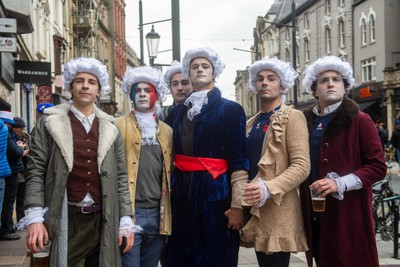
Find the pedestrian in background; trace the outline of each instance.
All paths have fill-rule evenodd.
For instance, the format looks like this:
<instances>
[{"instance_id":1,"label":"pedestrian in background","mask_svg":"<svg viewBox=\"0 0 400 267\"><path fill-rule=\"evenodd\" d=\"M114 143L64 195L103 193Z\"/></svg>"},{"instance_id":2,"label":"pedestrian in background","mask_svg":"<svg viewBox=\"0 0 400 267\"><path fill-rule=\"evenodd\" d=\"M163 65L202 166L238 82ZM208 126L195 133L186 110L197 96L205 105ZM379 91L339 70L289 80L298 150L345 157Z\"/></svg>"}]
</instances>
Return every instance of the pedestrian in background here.
<instances>
[{"instance_id":1,"label":"pedestrian in background","mask_svg":"<svg viewBox=\"0 0 400 267\"><path fill-rule=\"evenodd\" d=\"M173 104L168 106L164 106L161 110L160 119L164 121L167 117L173 108L180 104L183 104L185 100L192 91L192 86L190 81L188 78L184 78L182 72L182 65L179 61L174 60L171 65L167 70L164 75L164 81L168 86L173 99Z\"/></svg>"},{"instance_id":2,"label":"pedestrian in background","mask_svg":"<svg viewBox=\"0 0 400 267\"><path fill-rule=\"evenodd\" d=\"M8 132L8 128L4 122L3 119L0 119L0 214L1 216L4 197L5 189L5 177L7 177L11 175L11 170L7 160L7 146ZM2 112L0 110L0 118ZM0 228L1 226L1 219L0 221Z\"/></svg>"},{"instance_id":3,"label":"pedestrian in background","mask_svg":"<svg viewBox=\"0 0 400 267\"><path fill-rule=\"evenodd\" d=\"M53 104L45 102L41 103L40 102L37 106L36 111L36 118L37 120L42 116L45 109L50 107L54 106Z\"/></svg>"},{"instance_id":4,"label":"pedestrian in background","mask_svg":"<svg viewBox=\"0 0 400 267\"><path fill-rule=\"evenodd\" d=\"M242 245L249 247L254 247L259 266L289 267L290 252L302 252L308 249L304 228L300 201L298 190L299 186L309 175L310 168L308 134L305 117L302 112L286 105L284 96L294 84L297 74L290 64L275 57L266 57L255 62L249 67L250 89L258 95L260 109L258 113L247 121L247 148L250 165L250 178L254 181L247 185L243 196L245 201L252 206L250 221L243 227L241 237Z\"/></svg>"},{"instance_id":5,"label":"pedestrian in background","mask_svg":"<svg viewBox=\"0 0 400 267\"><path fill-rule=\"evenodd\" d=\"M124 142L126 155L130 197L135 224L140 226L143 230L135 235L135 242L133 247L126 253L122 255L122 265L128 267L132 266L157 267L169 235L171 234L171 211L170 188L172 160L172 128L157 118L156 114L159 108L157 101L163 101L168 87L164 82L160 71L152 67L144 66L128 69L124 76L123 85L123 91L131 101L134 109L127 115L116 120L116 124L120 130Z\"/></svg>"},{"instance_id":6,"label":"pedestrian in background","mask_svg":"<svg viewBox=\"0 0 400 267\"><path fill-rule=\"evenodd\" d=\"M171 184L172 216L172 234L167 245L166 266L237 266L238 262L239 240L239 229L243 220L243 212L239 193L238 182L248 180L248 164L245 141L245 116L243 108L238 104L221 97L221 93L215 84L215 80L222 72L225 66L216 52L209 48L198 48L187 51L182 62L182 69L184 77L188 77L192 84L193 92L185 101L183 105L179 105L173 109L166 121L173 129L175 160L175 168Z\"/></svg>"},{"instance_id":7,"label":"pedestrian in background","mask_svg":"<svg viewBox=\"0 0 400 267\"><path fill-rule=\"evenodd\" d=\"M90 58L76 58L64 65L64 89L71 92L73 101L45 109L43 117L39 120L32 132L31 149L28 158L28 170L26 180L26 194L25 198L27 234L26 239L27 245L32 253L38 252L37 243L41 250L48 239L52 241L49 266L121 266L120 252L119 247L125 237L127 245L122 248L126 253L133 244L131 209L127 181L125 155L122 139L118 129L114 124L114 118L103 112L95 106L96 99L101 95L110 94L109 79L106 66L96 59Z\"/></svg>"},{"instance_id":8,"label":"pedestrian in background","mask_svg":"<svg viewBox=\"0 0 400 267\"><path fill-rule=\"evenodd\" d=\"M18 173L18 187L16 197L16 207L17 221L21 220L25 215L24 203L25 193L25 179L27 164L27 155L29 152L29 142L30 136L25 131L25 122L22 118L18 117L14 117L14 124L12 127L13 134L16 140L17 140L17 144L23 147L25 153L22 159L22 162L25 170Z\"/></svg>"},{"instance_id":9,"label":"pedestrian in background","mask_svg":"<svg viewBox=\"0 0 400 267\"><path fill-rule=\"evenodd\" d=\"M26 172L23 164L22 159L28 152L21 143L17 143L17 141L12 131L12 127L15 123L13 119L13 114L8 111L0 111L0 117L6 125L8 129L7 146L7 158L11 171L11 175L4 178L5 180L5 190L2 210L1 217L0 240L16 240L21 239L19 235L15 234L15 224L13 218L14 205L17 193L18 185L18 177L20 172Z\"/></svg>"},{"instance_id":10,"label":"pedestrian in background","mask_svg":"<svg viewBox=\"0 0 400 267\"><path fill-rule=\"evenodd\" d=\"M311 172L309 177L301 186L301 198L306 231L310 250L306 252L308 266L313 266L313 258L317 265L322 267L355 266L375 267L379 266L372 212L372 185L386 176L386 166L381 143L375 126L369 115L359 111L358 104L346 96L347 90L354 85L353 71L349 63L334 56L326 56L317 60L306 69L303 81L304 88L313 94L318 101L314 107L305 111L310 137ZM326 198L325 211L321 212L313 212L311 206L310 187L316 190L320 198Z\"/></svg>"}]
</instances>

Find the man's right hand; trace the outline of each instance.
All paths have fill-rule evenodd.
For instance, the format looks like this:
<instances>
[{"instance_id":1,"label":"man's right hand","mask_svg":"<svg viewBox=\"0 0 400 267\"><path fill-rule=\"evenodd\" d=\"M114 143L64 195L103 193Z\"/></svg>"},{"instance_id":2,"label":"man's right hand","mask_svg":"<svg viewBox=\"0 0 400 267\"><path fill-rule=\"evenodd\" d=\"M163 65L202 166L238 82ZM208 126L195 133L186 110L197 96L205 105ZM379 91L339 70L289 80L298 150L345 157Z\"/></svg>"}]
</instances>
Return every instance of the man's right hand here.
<instances>
[{"instance_id":1,"label":"man's right hand","mask_svg":"<svg viewBox=\"0 0 400 267\"><path fill-rule=\"evenodd\" d=\"M28 226L27 230L26 239L27 246L32 253L36 253L39 252L37 245L41 249L39 250L43 250L43 244L48 242L49 237L48 239L48 234L46 229L43 224L44 223L33 223Z\"/></svg>"}]
</instances>

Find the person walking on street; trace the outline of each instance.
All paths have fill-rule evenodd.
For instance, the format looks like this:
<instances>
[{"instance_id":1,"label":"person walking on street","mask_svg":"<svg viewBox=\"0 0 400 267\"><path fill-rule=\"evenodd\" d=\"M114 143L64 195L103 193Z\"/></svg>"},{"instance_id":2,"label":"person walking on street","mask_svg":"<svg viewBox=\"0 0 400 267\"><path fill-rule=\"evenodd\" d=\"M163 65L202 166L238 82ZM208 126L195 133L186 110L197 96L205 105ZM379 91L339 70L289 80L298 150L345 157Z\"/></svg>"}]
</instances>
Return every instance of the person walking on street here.
<instances>
[{"instance_id":1,"label":"person walking on street","mask_svg":"<svg viewBox=\"0 0 400 267\"><path fill-rule=\"evenodd\" d=\"M0 240L16 240L21 239L19 235L15 234L15 224L13 218L14 205L17 193L18 183L18 179L19 173L25 172L25 168L23 164L22 159L28 152L27 150L24 150L24 145L18 143L12 131L12 127L15 123L13 119L13 113L6 111L0 111L0 117L7 126L8 130L7 149L7 157L8 163L11 169L11 175L4 178L5 180L5 187L3 204L2 208L1 219Z\"/></svg>"},{"instance_id":2,"label":"person walking on street","mask_svg":"<svg viewBox=\"0 0 400 267\"><path fill-rule=\"evenodd\" d=\"M5 177L7 177L11 175L11 170L7 160L7 146L8 132L8 128L4 122L3 119L0 118L0 216L2 212L2 210L5 191ZM2 112L0 110L0 117ZM1 226L1 219L0 221L0 228Z\"/></svg>"},{"instance_id":3,"label":"person walking on street","mask_svg":"<svg viewBox=\"0 0 400 267\"><path fill-rule=\"evenodd\" d=\"M190 81L188 78L184 78L182 72L182 65L179 61L174 60L171 65L167 70L164 75L164 81L168 86L170 90L173 100L173 104L168 106L164 106L161 110L160 119L164 121L174 107L180 104L183 104L188 96L192 91L192 86Z\"/></svg>"},{"instance_id":4,"label":"person walking on street","mask_svg":"<svg viewBox=\"0 0 400 267\"><path fill-rule=\"evenodd\" d=\"M248 171L249 165L247 157L245 141L245 116L243 108L238 104L221 97L221 93L215 84L215 79L222 73L224 66L216 52L209 48L198 48L187 51L182 62L182 69L184 77L189 77L193 87L193 93L185 100L184 105L179 105L172 110L166 121L173 129L173 138L175 157L174 161L175 167L171 184L172 218L172 235L167 244L166 261L165 266L222 266L226 267L237 266L238 262L239 240L239 229L243 220L243 209L241 203L238 182L248 180Z\"/></svg>"},{"instance_id":5,"label":"person walking on street","mask_svg":"<svg viewBox=\"0 0 400 267\"><path fill-rule=\"evenodd\" d=\"M136 266L157 267L158 263L166 244L167 238L171 233L171 212L170 187L172 160L172 128L157 118L156 113L157 100L163 101L168 87L164 82L160 71L151 67L145 66L128 69L124 76L123 91L132 102L134 109L127 115L116 120L116 124L120 130L124 142L127 161L129 188L135 223L141 227L143 231L135 235L135 244L128 252L122 255L122 262L125 267Z\"/></svg>"},{"instance_id":6,"label":"person walking on street","mask_svg":"<svg viewBox=\"0 0 400 267\"><path fill-rule=\"evenodd\" d=\"M326 56L317 60L306 69L303 81L303 86L307 91L312 93L317 100L317 105L305 111L310 137L310 147L311 173L307 180L301 184L300 193L307 237L310 250L306 252L308 266L313 266L313 258L318 267L335 267L339 266L350 267L356 266L375 267L379 266L372 212L372 185L385 177L387 169L381 143L374 123L368 114L361 112L357 104L346 96L347 90L353 86L354 82L352 66L346 62L335 56ZM325 198L325 210L321 212L312 211L310 192L310 187L317 192L320 198Z\"/></svg>"},{"instance_id":7,"label":"person walking on street","mask_svg":"<svg viewBox=\"0 0 400 267\"><path fill-rule=\"evenodd\" d=\"M119 247L125 239L125 246L120 249L127 253L133 244L133 222L127 182L126 165L123 143L119 130L114 124L114 118L103 112L94 105L98 96L110 94L109 77L105 65L93 58L76 58L64 65L64 89L71 92L72 101L46 109L32 132L31 149L28 158L28 170L26 180L26 191L25 200L27 233L26 238L27 245L32 253L38 252L37 243L42 250L43 243L50 239L52 241L49 266L121 266L120 251Z\"/></svg>"},{"instance_id":8,"label":"person walking on street","mask_svg":"<svg viewBox=\"0 0 400 267\"><path fill-rule=\"evenodd\" d=\"M247 121L247 147L250 164L250 179L254 181L247 185L243 196L245 201L252 206L251 211L252 216L242 230L241 239L241 244L247 247L254 247L259 266L289 267L290 252L302 252L308 249L304 228L300 201L298 190L299 186L309 175L310 168L308 134L305 117L302 112L284 104L284 94L294 85L297 74L291 67L289 63L284 62L275 57L267 57L255 62L249 67L250 89L258 95L260 112Z\"/></svg>"}]
</instances>

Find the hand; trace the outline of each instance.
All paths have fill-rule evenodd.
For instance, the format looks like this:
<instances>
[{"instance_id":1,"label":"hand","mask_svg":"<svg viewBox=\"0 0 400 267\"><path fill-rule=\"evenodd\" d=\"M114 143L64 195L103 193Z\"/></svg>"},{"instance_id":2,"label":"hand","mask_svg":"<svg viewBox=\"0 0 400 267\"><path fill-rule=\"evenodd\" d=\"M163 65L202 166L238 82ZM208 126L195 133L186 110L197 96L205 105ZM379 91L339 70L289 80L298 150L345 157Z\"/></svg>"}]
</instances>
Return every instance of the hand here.
<instances>
[{"instance_id":1,"label":"hand","mask_svg":"<svg viewBox=\"0 0 400 267\"><path fill-rule=\"evenodd\" d=\"M244 217L243 218L243 213L242 209L236 208L231 208L225 212L225 215L228 219L228 223L227 227L233 230L239 230L241 227L242 226Z\"/></svg>"},{"instance_id":2,"label":"hand","mask_svg":"<svg viewBox=\"0 0 400 267\"><path fill-rule=\"evenodd\" d=\"M126 240L126 245L123 251L123 253L125 253L129 251L132 247L134 244L134 233L130 231L127 231L126 237L120 234L119 236L118 245L121 246L122 244L123 238L127 239Z\"/></svg>"},{"instance_id":3,"label":"hand","mask_svg":"<svg viewBox=\"0 0 400 267\"><path fill-rule=\"evenodd\" d=\"M259 184L257 183L250 183L246 185L245 191L243 194L243 198L245 202L251 205L253 205L261 201L261 189Z\"/></svg>"},{"instance_id":4,"label":"hand","mask_svg":"<svg viewBox=\"0 0 400 267\"><path fill-rule=\"evenodd\" d=\"M44 223L33 223L28 226L26 236L26 240L27 246L31 252L31 253L35 253L39 252L37 246L38 245L41 251L42 249L43 251L43 244L48 242L47 241L49 240L47 231L43 224Z\"/></svg>"},{"instance_id":5,"label":"hand","mask_svg":"<svg viewBox=\"0 0 400 267\"><path fill-rule=\"evenodd\" d=\"M318 180L311 184L311 187L317 190L319 196L324 197L325 197L329 194L336 192L338 192L338 187L336 181L325 177L325 178Z\"/></svg>"}]
</instances>

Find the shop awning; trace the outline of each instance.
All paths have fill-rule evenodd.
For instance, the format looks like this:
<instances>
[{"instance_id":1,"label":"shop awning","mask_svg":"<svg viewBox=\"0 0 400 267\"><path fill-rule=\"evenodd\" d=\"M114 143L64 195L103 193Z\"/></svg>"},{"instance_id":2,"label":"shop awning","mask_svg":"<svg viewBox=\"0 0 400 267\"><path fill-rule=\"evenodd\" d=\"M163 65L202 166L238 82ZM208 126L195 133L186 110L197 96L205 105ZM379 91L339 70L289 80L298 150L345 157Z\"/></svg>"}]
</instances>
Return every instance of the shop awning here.
<instances>
[{"instance_id":1,"label":"shop awning","mask_svg":"<svg viewBox=\"0 0 400 267\"><path fill-rule=\"evenodd\" d=\"M360 110L362 111L366 109L376 103L378 101L367 101L369 102L358 103Z\"/></svg>"}]
</instances>

